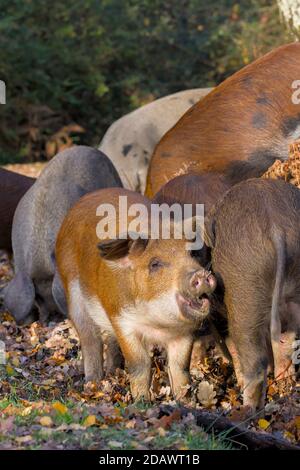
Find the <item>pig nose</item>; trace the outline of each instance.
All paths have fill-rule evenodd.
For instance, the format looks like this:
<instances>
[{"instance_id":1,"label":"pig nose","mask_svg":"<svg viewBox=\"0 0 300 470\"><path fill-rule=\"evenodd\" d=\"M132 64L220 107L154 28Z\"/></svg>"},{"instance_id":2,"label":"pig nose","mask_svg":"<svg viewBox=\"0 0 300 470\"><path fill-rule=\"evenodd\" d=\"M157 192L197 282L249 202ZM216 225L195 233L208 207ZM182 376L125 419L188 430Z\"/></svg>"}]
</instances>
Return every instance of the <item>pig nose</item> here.
<instances>
[{"instance_id":1,"label":"pig nose","mask_svg":"<svg viewBox=\"0 0 300 470\"><path fill-rule=\"evenodd\" d=\"M195 295L200 296L204 294L208 294L212 293L215 289L216 285L216 282L214 277L211 273L211 272L204 269L202 269L193 273L190 279L190 288L191 292Z\"/></svg>"}]
</instances>

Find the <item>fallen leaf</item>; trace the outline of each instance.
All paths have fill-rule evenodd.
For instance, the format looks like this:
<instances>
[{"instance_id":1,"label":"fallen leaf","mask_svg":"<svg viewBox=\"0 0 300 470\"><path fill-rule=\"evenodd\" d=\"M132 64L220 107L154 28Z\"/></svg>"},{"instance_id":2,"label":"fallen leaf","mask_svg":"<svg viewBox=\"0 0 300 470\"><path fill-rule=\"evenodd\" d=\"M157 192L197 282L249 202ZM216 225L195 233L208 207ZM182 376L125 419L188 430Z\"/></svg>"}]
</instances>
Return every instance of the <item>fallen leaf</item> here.
<instances>
[{"instance_id":1,"label":"fallen leaf","mask_svg":"<svg viewBox=\"0 0 300 470\"><path fill-rule=\"evenodd\" d=\"M67 413L68 410L66 406L60 402L55 402L52 406L58 413L63 414Z\"/></svg>"},{"instance_id":2,"label":"fallen leaf","mask_svg":"<svg viewBox=\"0 0 300 470\"><path fill-rule=\"evenodd\" d=\"M40 418L40 424L45 427L51 427L53 424L53 422L50 416L44 416Z\"/></svg>"},{"instance_id":3,"label":"fallen leaf","mask_svg":"<svg viewBox=\"0 0 300 470\"><path fill-rule=\"evenodd\" d=\"M213 385L206 381L202 381L198 386L197 395L197 397L200 403L205 407L209 408L213 406L218 401L215 399L216 393L213 388Z\"/></svg>"},{"instance_id":4,"label":"fallen leaf","mask_svg":"<svg viewBox=\"0 0 300 470\"><path fill-rule=\"evenodd\" d=\"M14 424L14 416L9 416L8 418L0 420L0 434L5 434L11 432L13 428Z\"/></svg>"},{"instance_id":5,"label":"fallen leaf","mask_svg":"<svg viewBox=\"0 0 300 470\"><path fill-rule=\"evenodd\" d=\"M23 416L29 416L31 414L32 410L32 406L28 406L26 407L21 411L20 415Z\"/></svg>"},{"instance_id":6,"label":"fallen leaf","mask_svg":"<svg viewBox=\"0 0 300 470\"><path fill-rule=\"evenodd\" d=\"M96 424L96 416L94 415L90 415L86 417L83 423L83 426L88 427L92 426Z\"/></svg>"},{"instance_id":7,"label":"fallen leaf","mask_svg":"<svg viewBox=\"0 0 300 470\"><path fill-rule=\"evenodd\" d=\"M13 376L15 373L14 369L9 365L6 366L6 371L9 376Z\"/></svg>"},{"instance_id":8,"label":"fallen leaf","mask_svg":"<svg viewBox=\"0 0 300 470\"><path fill-rule=\"evenodd\" d=\"M26 443L32 441L32 436L30 435L25 435L27 436L17 437L15 440L20 444Z\"/></svg>"},{"instance_id":9,"label":"fallen leaf","mask_svg":"<svg viewBox=\"0 0 300 470\"><path fill-rule=\"evenodd\" d=\"M117 448L121 448L123 447L123 443L116 441L112 440L114 441L109 441L108 444L109 447Z\"/></svg>"},{"instance_id":10,"label":"fallen leaf","mask_svg":"<svg viewBox=\"0 0 300 470\"><path fill-rule=\"evenodd\" d=\"M271 414L279 411L280 409L280 405L272 401L265 405L265 411L267 414Z\"/></svg>"},{"instance_id":11,"label":"fallen leaf","mask_svg":"<svg viewBox=\"0 0 300 470\"><path fill-rule=\"evenodd\" d=\"M170 427L173 423L180 420L181 418L181 414L180 410L176 409L178 410L174 410L170 415L166 415L162 416L158 421L157 419L157 425L158 429L161 428L165 429Z\"/></svg>"},{"instance_id":12,"label":"fallen leaf","mask_svg":"<svg viewBox=\"0 0 300 470\"><path fill-rule=\"evenodd\" d=\"M265 419L262 418L258 420L258 425L260 429L265 430L270 426L270 422Z\"/></svg>"}]
</instances>

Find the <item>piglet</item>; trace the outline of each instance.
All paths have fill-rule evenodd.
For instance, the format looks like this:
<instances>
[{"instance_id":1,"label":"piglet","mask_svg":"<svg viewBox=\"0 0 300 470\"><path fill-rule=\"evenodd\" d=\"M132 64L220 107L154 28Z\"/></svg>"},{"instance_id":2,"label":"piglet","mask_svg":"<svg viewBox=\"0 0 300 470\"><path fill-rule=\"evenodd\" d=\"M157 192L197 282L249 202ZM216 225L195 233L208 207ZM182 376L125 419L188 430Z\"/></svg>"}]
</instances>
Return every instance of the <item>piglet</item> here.
<instances>
[{"instance_id":1,"label":"piglet","mask_svg":"<svg viewBox=\"0 0 300 470\"><path fill-rule=\"evenodd\" d=\"M85 196L71 209L63 223L57 239L56 250L57 269L65 290L69 315L79 335L83 356L86 381L98 381L104 376L101 333L109 335L107 372L111 372L120 365L119 345L126 361L130 376L133 399L149 398L151 364L149 352L149 346L157 344L167 348L170 382L175 396L180 399L186 392L186 387L189 383L189 366L194 332L209 313L210 303L209 297L215 287L214 276L201 267L190 251L185 238L154 236L149 231L150 200L139 194L126 189L114 188L101 190ZM115 233L107 234L99 229L101 207L108 211L108 224L116 229ZM147 214L141 219L142 231L136 231L132 225L135 218L131 211L134 207ZM121 196L127 200L128 213L123 211L120 205ZM120 221L125 217L126 222L125 233Z\"/></svg>"},{"instance_id":2,"label":"piglet","mask_svg":"<svg viewBox=\"0 0 300 470\"><path fill-rule=\"evenodd\" d=\"M228 325L229 340L227 344L232 353L234 365L243 394L244 405L249 406L252 410L263 407L266 387L267 368L274 363L274 374L276 379L293 372L290 367L292 359L292 344L300 324L300 190L284 181L252 179L232 187L212 210L205 224L206 242L212 249L212 267L219 285L223 287Z\"/></svg>"}]
</instances>

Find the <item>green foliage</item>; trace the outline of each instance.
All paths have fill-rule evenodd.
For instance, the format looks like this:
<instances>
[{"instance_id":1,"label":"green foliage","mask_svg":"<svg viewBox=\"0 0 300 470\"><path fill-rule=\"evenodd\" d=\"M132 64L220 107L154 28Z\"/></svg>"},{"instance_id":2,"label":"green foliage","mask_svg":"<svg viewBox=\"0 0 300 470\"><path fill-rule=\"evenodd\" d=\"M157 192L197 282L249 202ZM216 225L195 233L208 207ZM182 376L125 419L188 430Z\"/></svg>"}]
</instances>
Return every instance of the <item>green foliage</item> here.
<instances>
[{"instance_id":1,"label":"green foliage","mask_svg":"<svg viewBox=\"0 0 300 470\"><path fill-rule=\"evenodd\" d=\"M7 105L0 105L0 148L1 162L18 158L30 160L45 157L46 141L64 126L74 122L82 126L87 133L80 135L80 141L96 145L109 125L117 118L135 108L157 97L186 88L204 87L218 83L241 67L272 48L290 40L280 19L275 0L243 0L238 2L230 0L180 0L67 0L63 2L56 0L1 0L0 19L0 78L7 83Z\"/></svg>"}]
</instances>

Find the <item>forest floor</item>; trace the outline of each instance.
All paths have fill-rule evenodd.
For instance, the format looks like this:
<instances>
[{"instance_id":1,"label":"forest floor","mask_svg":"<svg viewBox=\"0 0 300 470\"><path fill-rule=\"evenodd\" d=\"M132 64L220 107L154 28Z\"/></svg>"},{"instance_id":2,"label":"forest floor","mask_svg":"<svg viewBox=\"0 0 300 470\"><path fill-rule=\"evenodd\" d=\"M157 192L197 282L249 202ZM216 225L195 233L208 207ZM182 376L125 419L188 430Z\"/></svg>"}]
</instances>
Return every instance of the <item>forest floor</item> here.
<instances>
[{"instance_id":1,"label":"forest floor","mask_svg":"<svg viewBox=\"0 0 300 470\"><path fill-rule=\"evenodd\" d=\"M194 411L208 410L218 418L226 416L234 426L253 431L260 437L271 435L290 444L300 445L300 387L296 380L274 382L269 378L264 419L255 415L250 417L241 405L241 396L231 364L226 364L211 345L208 349L206 359L193 365L190 402L186 405L190 411L182 413L182 408L173 401L166 371L164 353L157 350L153 352L153 374L152 385L153 403L133 403L130 395L128 375L121 369L113 376L107 377L99 384L84 384L81 361L81 354L77 336L69 321L43 326L37 323L21 327L17 326L11 316L0 307L0 354L3 362L0 366L0 449L194 449L220 449L241 448L237 440L226 432L214 433L214 427L199 426ZM6 254L2 252L0 256L0 293L13 274L13 269ZM35 177L42 167L38 164L9 168ZM1 356L1 344L5 353Z\"/></svg>"}]
</instances>

